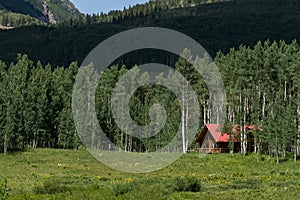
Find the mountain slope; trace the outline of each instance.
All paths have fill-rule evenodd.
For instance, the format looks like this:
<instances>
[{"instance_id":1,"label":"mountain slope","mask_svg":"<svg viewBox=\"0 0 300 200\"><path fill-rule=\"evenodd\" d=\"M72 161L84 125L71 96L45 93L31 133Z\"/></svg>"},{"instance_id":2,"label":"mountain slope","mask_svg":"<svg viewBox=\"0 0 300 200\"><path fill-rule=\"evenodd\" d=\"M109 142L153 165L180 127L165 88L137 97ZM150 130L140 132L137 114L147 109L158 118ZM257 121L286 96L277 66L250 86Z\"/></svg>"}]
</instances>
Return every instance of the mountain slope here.
<instances>
[{"instance_id":1,"label":"mountain slope","mask_svg":"<svg viewBox=\"0 0 300 200\"><path fill-rule=\"evenodd\" d=\"M27 15L41 20L46 21L46 19L44 15L41 10L38 9L28 2L23 0L8 0L10 1L4 0L0 0L0 8L4 9L11 12L16 13Z\"/></svg>"},{"instance_id":2,"label":"mountain slope","mask_svg":"<svg viewBox=\"0 0 300 200\"><path fill-rule=\"evenodd\" d=\"M50 10L54 15L56 21L64 21L72 17L77 17L81 15L82 15L79 11L74 5L71 1L67 0L25 0L41 11L43 12L43 9L42 2L45 2L48 6Z\"/></svg>"},{"instance_id":3,"label":"mountain slope","mask_svg":"<svg viewBox=\"0 0 300 200\"><path fill-rule=\"evenodd\" d=\"M24 26L35 24L43 24L44 22L36 18L30 17L32 16L16 13L5 10L0 10L0 25L3 25L1 26L11 28L15 27ZM1 27L0 29L2 29Z\"/></svg>"},{"instance_id":4,"label":"mountain slope","mask_svg":"<svg viewBox=\"0 0 300 200\"><path fill-rule=\"evenodd\" d=\"M69 0L65 0L8 0L10 1L5 0L0 0L0 16L0 23L3 25L10 24L15 24L17 26L28 25L27 21L36 22L31 24L37 24L36 20L40 20L41 22L52 23L64 21L70 18L78 17L78 16L82 15ZM27 20L23 20L23 24L19 19L26 18ZM13 14L20 14L17 16ZM30 16L31 20L28 20L29 18Z\"/></svg>"},{"instance_id":5,"label":"mountain slope","mask_svg":"<svg viewBox=\"0 0 300 200\"><path fill-rule=\"evenodd\" d=\"M56 28L38 27L23 27L18 29L6 31L0 31L0 60L11 62L15 60L17 53L26 53L35 61L40 60L44 63L50 63L54 66L67 66L70 62L75 61L81 62L90 51L98 44L105 39L119 32L133 28L140 27L147 27L152 26L170 28L186 34L200 43L213 56L220 50L227 53L231 47L238 47L242 44L253 46L257 41L269 39L277 41L283 39L288 42L294 39L300 40L300 4L298 0L241 0L219 3L213 3L186 8L179 8L162 11L158 9L150 14L137 16L132 15L124 16L124 20L116 20L111 23L104 23L100 24L86 23L82 25L77 25L72 21L72 26Z\"/></svg>"}]
</instances>

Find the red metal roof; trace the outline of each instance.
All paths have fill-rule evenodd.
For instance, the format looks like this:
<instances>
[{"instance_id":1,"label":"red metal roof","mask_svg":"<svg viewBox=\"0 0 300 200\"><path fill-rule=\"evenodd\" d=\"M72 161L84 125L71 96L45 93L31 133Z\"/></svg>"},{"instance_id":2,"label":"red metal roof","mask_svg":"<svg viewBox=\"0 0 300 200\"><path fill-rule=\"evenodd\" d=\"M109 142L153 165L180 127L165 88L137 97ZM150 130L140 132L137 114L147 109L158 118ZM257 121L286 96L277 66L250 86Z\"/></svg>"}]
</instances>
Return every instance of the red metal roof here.
<instances>
[{"instance_id":1,"label":"red metal roof","mask_svg":"<svg viewBox=\"0 0 300 200\"><path fill-rule=\"evenodd\" d=\"M219 129L222 129L219 124L207 124L204 126L206 126L214 138L216 142L229 142L230 138L230 135L226 133L219 132L218 128ZM234 142L238 142L238 139L236 138L234 138Z\"/></svg>"},{"instance_id":2,"label":"red metal roof","mask_svg":"<svg viewBox=\"0 0 300 200\"><path fill-rule=\"evenodd\" d=\"M196 139L197 142L199 142L205 135L208 129L211 134L216 142L229 142L230 138L230 135L227 133L222 133L222 127L219 125L221 124L205 124L204 128L202 129ZM232 135L234 142L239 142L239 137L238 137L240 126L237 124L232 126L232 134L233 132L234 136ZM250 130L254 130L256 126L252 125L247 125L245 127L247 131ZM261 126L259 126L258 129L261 130Z\"/></svg>"}]
</instances>

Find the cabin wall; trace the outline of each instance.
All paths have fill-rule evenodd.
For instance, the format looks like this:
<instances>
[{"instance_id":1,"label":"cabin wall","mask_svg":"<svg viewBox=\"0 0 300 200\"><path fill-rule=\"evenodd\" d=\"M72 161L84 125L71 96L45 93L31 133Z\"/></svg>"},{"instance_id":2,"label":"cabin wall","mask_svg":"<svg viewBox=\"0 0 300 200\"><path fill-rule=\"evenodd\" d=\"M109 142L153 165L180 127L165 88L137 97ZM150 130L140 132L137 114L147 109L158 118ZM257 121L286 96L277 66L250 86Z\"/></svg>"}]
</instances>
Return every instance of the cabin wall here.
<instances>
[{"instance_id":1,"label":"cabin wall","mask_svg":"<svg viewBox=\"0 0 300 200\"><path fill-rule=\"evenodd\" d=\"M199 147L202 148L207 148L209 149L216 148L216 144L213 137L212 136L208 131L205 135L203 140L199 143Z\"/></svg>"},{"instance_id":2,"label":"cabin wall","mask_svg":"<svg viewBox=\"0 0 300 200\"><path fill-rule=\"evenodd\" d=\"M224 153L228 153L230 152L229 147L229 143L227 142L218 142L216 146L218 147L216 148L220 148L223 150L220 152ZM234 145L234 152L240 152L240 144L239 142L235 142Z\"/></svg>"}]
</instances>

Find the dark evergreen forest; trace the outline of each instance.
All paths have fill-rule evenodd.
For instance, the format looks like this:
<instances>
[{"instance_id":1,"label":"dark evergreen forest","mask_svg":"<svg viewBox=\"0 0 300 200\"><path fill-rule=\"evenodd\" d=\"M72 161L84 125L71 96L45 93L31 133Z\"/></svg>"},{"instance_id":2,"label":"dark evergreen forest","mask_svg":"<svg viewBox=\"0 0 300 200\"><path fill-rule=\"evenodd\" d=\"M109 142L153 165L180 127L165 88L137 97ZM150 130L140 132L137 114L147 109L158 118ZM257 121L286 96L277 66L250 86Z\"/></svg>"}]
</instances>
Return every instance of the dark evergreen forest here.
<instances>
[{"instance_id":1,"label":"dark evergreen forest","mask_svg":"<svg viewBox=\"0 0 300 200\"><path fill-rule=\"evenodd\" d=\"M102 41L119 32L139 27L163 27L179 31L191 37L201 44L210 54L213 58L220 49L224 53L228 53L231 47L238 48L241 44L252 47L259 41L264 41L268 39L274 41L284 40L289 43L294 39L299 40L300 31L299 27L300 19L299 15L300 5L299 1L295 0L237 0L231 1L213 3L182 7L174 7L167 9L160 9L157 4L151 3L135 6L122 12L113 11L107 15L103 14L74 18L60 23L55 26L39 26L35 25L22 27L7 31L0 31L0 44L1 50L0 59L9 63L15 61L18 53L30 55L31 59L36 62L40 60L44 64L50 63L53 67L60 66L67 66L74 61L81 63L89 52ZM142 12L142 8L145 9L145 14L134 14ZM130 65L136 64L137 60L132 60ZM124 18L116 16L123 14Z\"/></svg>"}]
</instances>

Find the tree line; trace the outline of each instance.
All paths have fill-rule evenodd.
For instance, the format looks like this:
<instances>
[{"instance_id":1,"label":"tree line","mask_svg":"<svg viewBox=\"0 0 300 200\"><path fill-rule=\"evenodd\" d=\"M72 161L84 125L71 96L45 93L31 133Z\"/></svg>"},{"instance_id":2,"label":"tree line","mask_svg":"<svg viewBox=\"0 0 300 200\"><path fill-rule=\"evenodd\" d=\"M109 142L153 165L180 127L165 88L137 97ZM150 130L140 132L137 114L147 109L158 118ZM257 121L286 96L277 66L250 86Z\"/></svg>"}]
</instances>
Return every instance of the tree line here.
<instances>
[{"instance_id":1,"label":"tree line","mask_svg":"<svg viewBox=\"0 0 300 200\"><path fill-rule=\"evenodd\" d=\"M1 121L0 126L1 133L0 146L2 152L23 150L27 148L47 147L52 148L77 148L80 143L80 141L76 135L73 124L70 105L73 80L78 69L77 65L74 61L68 68L58 67L54 69L49 65L43 66L39 61L36 65L25 55L19 55L16 64L7 65L1 61L0 66L1 79L0 81L1 91L0 104L1 108L0 117Z\"/></svg>"},{"instance_id":2,"label":"tree line","mask_svg":"<svg viewBox=\"0 0 300 200\"><path fill-rule=\"evenodd\" d=\"M160 19L165 17L169 18L176 15L182 15L178 13L173 14L169 12L166 14L161 13L162 11L173 10L177 8L187 8L192 7L203 4L222 2L227 0L183 0L179 1L173 0L151 0L143 4L137 4L129 7L122 10L112 10L107 13L99 12L100 13L81 15L78 13L67 13L65 10L61 9L59 13L56 8L55 12L59 19L58 27L72 26L70 27L79 26L92 24L99 23L116 23L124 21L131 20L144 17L152 19ZM6 14L2 14L2 20L0 20L0 23L5 26L19 27L26 25L44 25L48 22L46 18L43 14L40 8L42 2L38 1L28 2L20 0L6 1L0 0L0 3L8 10L16 13L12 13ZM50 2L50 3L56 5L60 5L60 1ZM15 14L17 13L21 13L20 15ZM182 13L183 10L179 11ZM54 9L57 7L53 7Z\"/></svg>"},{"instance_id":3,"label":"tree line","mask_svg":"<svg viewBox=\"0 0 300 200\"><path fill-rule=\"evenodd\" d=\"M251 132L241 129L238 136L242 144L241 152L246 155L249 143L249 138L254 138L254 148L257 155L264 154L273 155L278 162L280 157L284 158L292 151L295 159L299 156L300 136L300 77L298 72L300 60L300 51L298 43L294 41L288 44L283 41L277 42L259 42L252 48L241 45L237 50L233 48L226 54L219 52L215 58L215 62L219 69L226 87L227 102L226 115L227 122L225 126L236 124L245 125L254 124L257 128ZM0 135L0 147L2 152L13 151L41 147L78 149L82 144L76 132L72 116L71 99L74 81L79 68L74 61L69 67L58 67L54 68L49 65L44 66L39 62L35 64L25 55L19 55L16 63L9 65L1 62L0 99L1 112ZM160 132L154 136L147 138L138 138L127 134L115 123L110 104L118 102L118 98L112 99L112 93L116 84L129 69L129 67L115 65L103 72L97 88L95 104L98 121L109 139L121 149L126 151L147 152L155 151L167 145L176 134L181 124L182 136L186 135L186 149L193 144L193 140L188 140L190 134L189 129L196 125L190 124L187 118L192 118L189 106L189 96L184 96L186 104L181 106L179 99L167 88L159 85L145 85L136 90L130 101L130 116L139 126L144 126L150 123L152 119L162 120L160 114L149 117L150 107L156 104L164 106L167 116L166 124ZM198 66L205 63L205 59L194 58L189 50L185 50L175 65L175 69L183 75L190 83L196 94L199 104L199 130L207 123L212 123L211 96L208 91L205 82L190 63ZM138 74L132 76L128 83L135 84ZM159 74L156 79L162 82L167 78ZM100 149L102 144L95 140L94 147ZM146 71L142 75L143 79L149 79L149 75ZM166 76L173 76L172 71Z\"/></svg>"},{"instance_id":4,"label":"tree line","mask_svg":"<svg viewBox=\"0 0 300 200\"><path fill-rule=\"evenodd\" d=\"M58 26L62 27L67 26L72 26L70 27L85 25L104 23L118 23L126 21L144 19L150 20L155 19L157 20L181 16L191 16L196 15L197 9L190 9L196 6L203 5L211 3L216 3L225 2L228 0L183 0L179 1L175 0L151 0L143 4L137 4L126 8L125 6L123 10L112 10L107 13L103 13L103 12L91 14L87 14L83 16L77 16L61 22Z\"/></svg>"},{"instance_id":5,"label":"tree line","mask_svg":"<svg viewBox=\"0 0 300 200\"><path fill-rule=\"evenodd\" d=\"M287 44L283 41L272 43L268 40L264 42L259 42L252 48L241 46L236 50L232 48L229 53L225 55L220 53L216 56L215 60L221 71L226 87L227 99L228 103L227 108L227 118L231 128L233 124L238 124L242 127L251 124L255 124L255 131L249 132L240 127L241 153L247 154L247 147L250 137L254 137L254 148L257 155L264 153L274 156L278 162L281 155L284 159L288 152L293 152L295 160L299 154L300 136L300 76L298 72L300 60L299 44L295 40L291 44ZM227 127L227 132L231 129Z\"/></svg>"}]
</instances>

